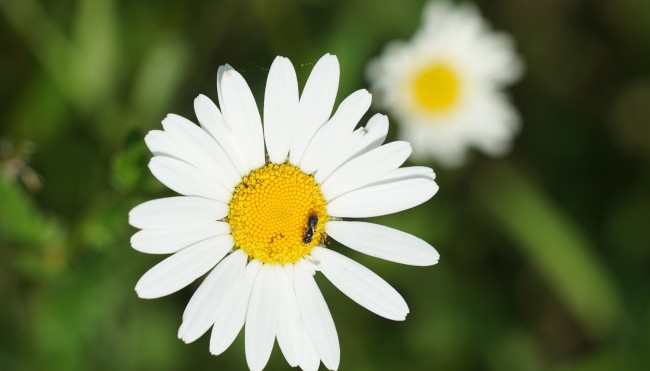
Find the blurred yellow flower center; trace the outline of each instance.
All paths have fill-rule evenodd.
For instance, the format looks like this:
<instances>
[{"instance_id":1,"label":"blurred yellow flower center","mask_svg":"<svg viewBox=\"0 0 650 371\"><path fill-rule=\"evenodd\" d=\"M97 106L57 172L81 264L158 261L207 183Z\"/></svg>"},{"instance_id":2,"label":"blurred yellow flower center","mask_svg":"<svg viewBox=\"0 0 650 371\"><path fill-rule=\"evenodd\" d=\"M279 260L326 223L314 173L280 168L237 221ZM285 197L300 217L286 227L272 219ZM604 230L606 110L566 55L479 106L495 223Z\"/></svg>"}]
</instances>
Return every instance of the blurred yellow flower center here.
<instances>
[{"instance_id":1,"label":"blurred yellow flower center","mask_svg":"<svg viewBox=\"0 0 650 371\"><path fill-rule=\"evenodd\" d=\"M313 247L321 242L324 236L324 226L327 220L326 203L319 186L312 177L304 173L295 166L286 163L281 165L275 164L268 164L261 168L251 172L235 189L234 194L229 206L229 214L227 220L231 227L231 233L235 240L235 245L243 249L250 257L266 263L293 263L310 252Z\"/></svg>"},{"instance_id":2,"label":"blurred yellow flower center","mask_svg":"<svg viewBox=\"0 0 650 371\"><path fill-rule=\"evenodd\" d=\"M458 77L455 71L447 65L442 63L435 63L419 71L414 77L412 81L413 94L417 104L423 110L433 113L437 113L448 110L457 102L459 95L459 82Z\"/></svg>"}]
</instances>

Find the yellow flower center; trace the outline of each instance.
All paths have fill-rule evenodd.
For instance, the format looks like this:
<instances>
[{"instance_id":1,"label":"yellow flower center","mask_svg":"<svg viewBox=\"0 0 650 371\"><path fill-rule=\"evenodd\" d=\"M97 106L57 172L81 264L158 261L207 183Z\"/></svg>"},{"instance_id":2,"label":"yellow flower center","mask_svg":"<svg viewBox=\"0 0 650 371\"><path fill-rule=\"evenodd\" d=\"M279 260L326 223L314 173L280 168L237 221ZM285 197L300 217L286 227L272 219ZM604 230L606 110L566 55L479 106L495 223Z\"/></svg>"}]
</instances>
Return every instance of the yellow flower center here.
<instances>
[{"instance_id":1,"label":"yellow flower center","mask_svg":"<svg viewBox=\"0 0 650 371\"><path fill-rule=\"evenodd\" d=\"M310 252L312 248L320 243L324 237L324 227L327 220L326 203L319 186L312 177L304 173L296 167L287 163L279 165L271 163L249 173L235 189L229 208L228 221L231 227L231 233L235 240L235 245L241 248L252 258L265 263L293 263Z\"/></svg>"},{"instance_id":2,"label":"yellow flower center","mask_svg":"<svg viewBox=\"0 0 650 371\"><path fill-rule=\"evenodd\" d=\"M447 65L442 63L435 63L424 68L415 75L412 81L413 94L416 102L419 107L424 110L431 113L439 113L447 110L452 107L458 101L460 86L458 77L455 71Z\"/></svg>"}]
</instances>

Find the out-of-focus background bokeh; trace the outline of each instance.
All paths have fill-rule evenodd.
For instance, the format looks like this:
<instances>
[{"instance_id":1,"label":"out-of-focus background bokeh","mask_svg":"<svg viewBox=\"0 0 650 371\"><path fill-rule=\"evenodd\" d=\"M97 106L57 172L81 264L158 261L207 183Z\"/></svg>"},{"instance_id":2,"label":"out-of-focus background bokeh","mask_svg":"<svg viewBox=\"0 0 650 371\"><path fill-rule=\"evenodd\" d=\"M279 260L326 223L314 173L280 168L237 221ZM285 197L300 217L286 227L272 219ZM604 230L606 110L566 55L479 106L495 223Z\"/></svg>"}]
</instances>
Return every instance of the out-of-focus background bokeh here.
<instances>
[{"instance_id":1,"label":"out-of-focus background bokeh","mask_svg":"<svg viewBox=\"0 0 650 371\"><path fill-rule=\"evenodd\" d=\"M242 334L225 354L215 358L208 353L208 335L187 346L175 337L185 306L198 283L166 298L142 301L132 289L140 276L161 259L131 250L128 239L136 230L127 224L127 211L144 200L172 195L146 170L149 156L142 139L169 111L193 118L193 98L201 92L216 100L216 67L228 62L243 74L260 100L272 58L281 54L293 60L302 84L318 57L327 52L338 55L341 65L340 99L366 85L364 66L390 39L409 39L421 22L422 1L361 0L357 1L236 1L0 0L0 98L2 114L0 125L0 370L233 370L246 368ZM634 0L478 1L482 13L497 30L511 33L528 68L524 77L510 92L524 123L511 154L502 160L476 154L463 169L445 170L433 164L441 190L428 204L380 220L386 225L408 231L429 241L442 254L438 266L410 267L366 257L335 244L331 246L362 262L395 286L409 303L411 312L405 323L394 323L365 311L318 276L339 332L343 370L642 370L650 361L650 51L650 2ZM289 369L276 345L268 370Z\"/></svg>"}]
</instances>

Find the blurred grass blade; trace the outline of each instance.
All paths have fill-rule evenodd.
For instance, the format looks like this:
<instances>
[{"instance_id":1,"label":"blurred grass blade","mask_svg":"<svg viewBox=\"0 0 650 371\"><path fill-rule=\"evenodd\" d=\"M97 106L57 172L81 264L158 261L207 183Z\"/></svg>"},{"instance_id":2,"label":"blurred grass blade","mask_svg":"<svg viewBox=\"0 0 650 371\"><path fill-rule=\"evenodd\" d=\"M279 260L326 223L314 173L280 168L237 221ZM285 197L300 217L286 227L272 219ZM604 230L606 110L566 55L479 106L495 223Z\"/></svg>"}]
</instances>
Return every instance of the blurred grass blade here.
<instances>
[{"instance_id":1,"label":"blurred grass blade","mask_svg":"<svg viewBox=\"0 0 650 371\"><path fill-rule=\"evenodd\" d=\"M113 91L115 84L118 80L117 73L117 38L119 34L113 0L84 0L78 4L74 32L72 38L78 51L72 55L69 63L70 73L75 79L76 89L80 92L77 99L82 99L82 106L91 108L95 105L105 105L109 94Z\"/></svg>"},{"instance_id":2,"label":"blurred grass blade","mask_svg":"<svg viewBox=\"0 0 650 371\"><path fill-rule=\"evenodd\" d=\"M184 41L174 35L165 37L161 36L158 42L152 45L140 67L135 78L133 94L134 104L137 108L143 121L146 129L150 129L157 125L163 113L167 111L168 104L174 93L178 89L185 75L186 66L190 59L190 53Z\"/></svg>"},{"instance_id":3,"label":"blurred grass blade","mask_svg":"<svg viewBox=\"0 0 650 371\"><path fill-rule=\"evenodd\" d=\"M515 245L546 278L551 286L561 297L576 316L590 335L594 337L601 337L613 330L619 320L621 308L618 296L608 273L605 268L593 253L593 248L575 224L558 208L551 203L540 190L521 176L512 168L501 166L491 169L485 176L486 183L479 186L476 193L491 218L513 241Z\"/></svg>"},{"instance_id":4,"label":"blurred grass blade","mask_svg":"<svg viewBox=\"0 0 650 371\"><path fill-rule=\"evenodd\" d=\"M31 0L14 1L10 0L0 0L0 10L19 35L26 43L29 48L44 69L66 97L73 104L78 103L78 91L67 72L70 70L67 66L68 59L74 52L74 47L61 29L38 2Z\"/></svg>"},{"instance_id":5,"label":"blurred grass blade","mask_svg":"<svg viewBox=\"0 0 650 371\"><path fill-rule=\"evenodd\" d=\"M9 0L0 0L0 10L12 25L53 81L72 105L83 110L91 108L93 104L103 102L103 98L108 94L114 85L116 65L116 39L117 30L113 6L113 2L109 0L85 1L80 5L76 20L77 24L73 37L69 37L40 3L32 0L13 1Z\"/></svg>"}]
</instances>

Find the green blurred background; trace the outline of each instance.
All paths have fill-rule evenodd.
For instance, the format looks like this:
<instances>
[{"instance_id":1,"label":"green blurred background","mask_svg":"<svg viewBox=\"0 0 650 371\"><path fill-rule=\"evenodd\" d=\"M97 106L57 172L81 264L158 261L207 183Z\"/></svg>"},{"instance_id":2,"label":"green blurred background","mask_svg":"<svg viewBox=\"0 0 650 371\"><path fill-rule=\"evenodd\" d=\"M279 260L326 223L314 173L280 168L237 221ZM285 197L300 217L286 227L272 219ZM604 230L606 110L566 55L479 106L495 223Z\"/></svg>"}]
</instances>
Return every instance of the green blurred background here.
<instances>
[{"instance_id":1,"label":"green blurred background","mask_svg":"<svg viewBox=\"0 0 650 371\"><path fill-rule=\"evenodd\" d=\"M162 258L132 251L128 240L135 230L127 224L127 211L144 200L172 195L147 172L148 153L142 139L169 111L193 118L193 98L201 92L216 100L216 67L227 62L243 73L260 100L270 64L277 54L293 60L302 84L318 57L327 52L336 54L341 62L340 100L356 89L367 87L363 67L392 38L408 39L419 25L423 1L362 0L358 1L236 1L0 0L0 99L2 110L0 138L0 370L244 370L243 336L221 357L210 356L207 336L187 346L175 337L182 313L196 285L158 300L140 300L132 289L140 276ZM478 1L479 8L496 29L512 33L528 68L523 80L510 91L524 123L510 156L499 160L475 154L467 167L451 171L434 166L441 190L428 204L379 221L415 234L435 245L442 257L438 266L423 268L403 266L345 251L392 283L405 297L412 311L405 323L394 323L363 310L319 276L318 280L333 313L342 348L342 370L643 370L650 359L650 2L639 0ZM268 370L289 369L276 345Z\"/></svg>"}]
</instances>

